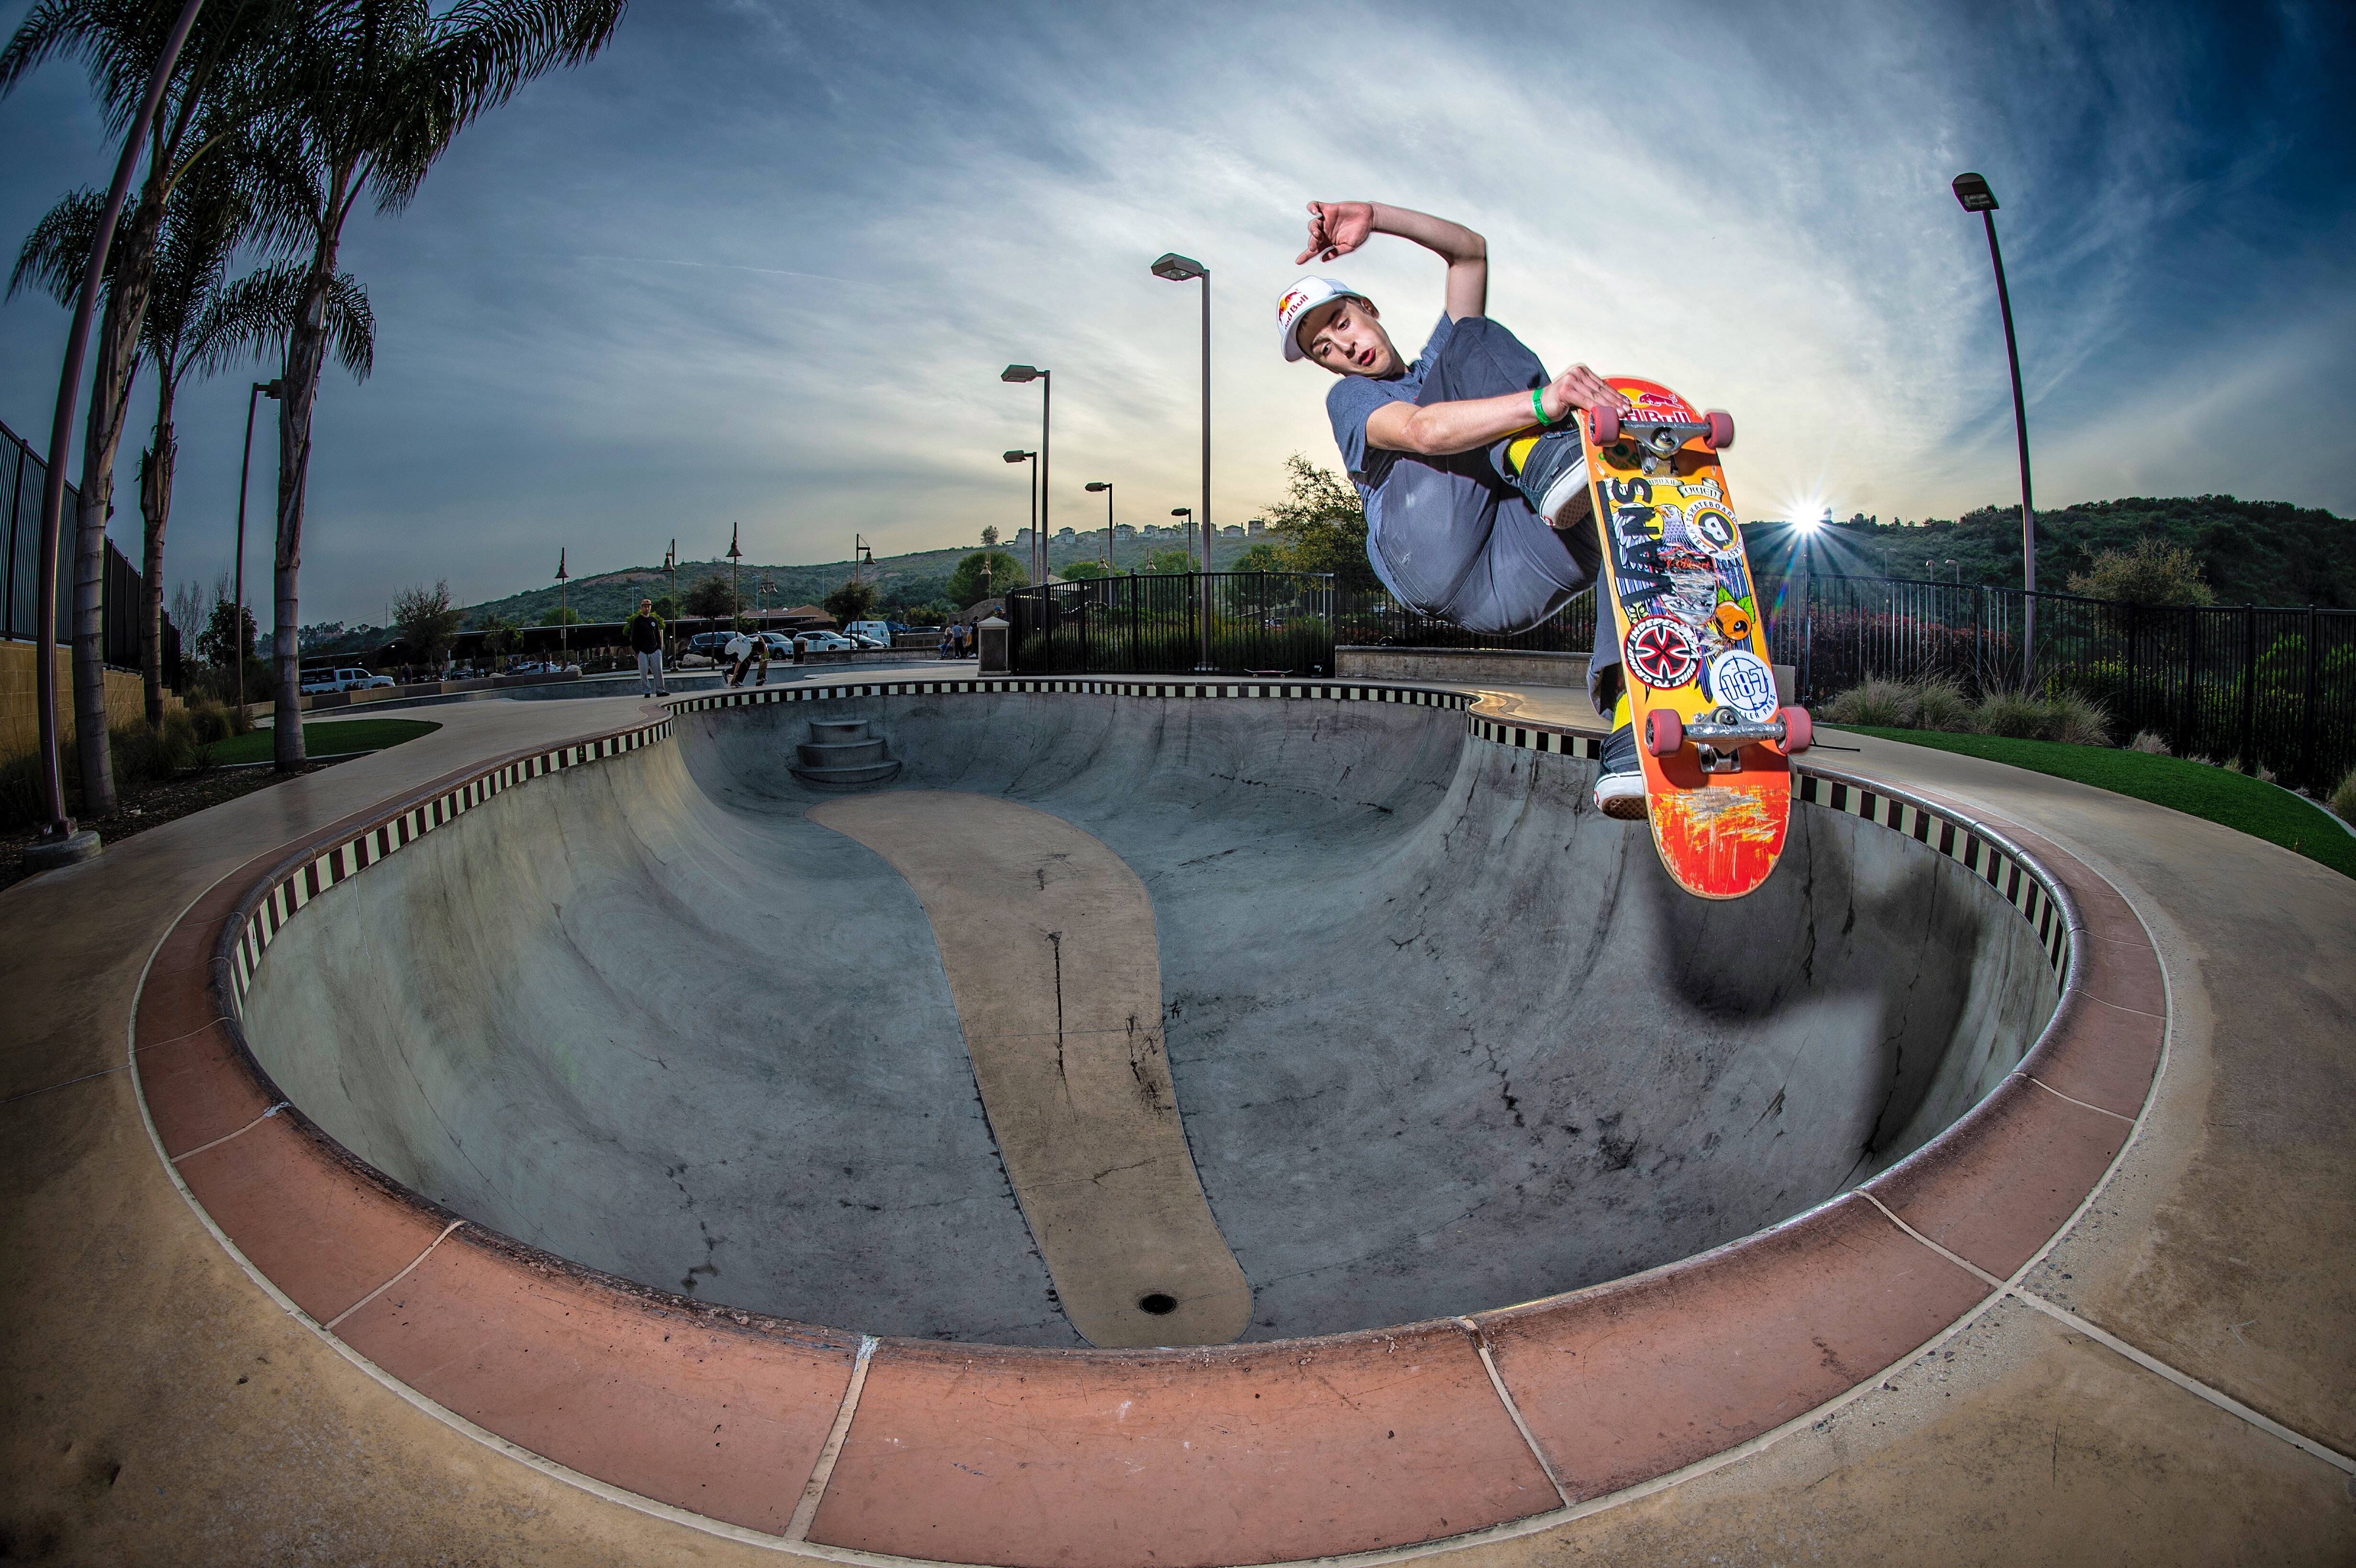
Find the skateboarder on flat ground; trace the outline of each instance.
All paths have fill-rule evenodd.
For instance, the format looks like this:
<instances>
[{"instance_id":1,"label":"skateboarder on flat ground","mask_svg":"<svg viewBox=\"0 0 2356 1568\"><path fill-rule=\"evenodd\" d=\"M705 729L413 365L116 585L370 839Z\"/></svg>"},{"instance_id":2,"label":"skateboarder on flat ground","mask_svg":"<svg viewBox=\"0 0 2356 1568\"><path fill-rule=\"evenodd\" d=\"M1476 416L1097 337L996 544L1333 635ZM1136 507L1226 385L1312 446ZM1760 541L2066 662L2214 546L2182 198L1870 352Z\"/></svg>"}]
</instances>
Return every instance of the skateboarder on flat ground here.
<instances>
[{"instance_id":1,"label":"skateboarder on flat ground","mask_svg":"<svg viewBox=\"0 0 2356 1568\"><path fill-rule=\"evenodd\" d=\"M1447 262L1445 309L1419 357L1410 363L1396 348L1373 302L1337 280L1313 276L1300 280L1280 300L1280 344L1287 361L1307 358L1340 377L1325 401L1344 465L1365 501L1371 565L1395 597L1422 613L1478 633L1512 634L1534 627L1601 578L1601 552L1574 409L1632 405L1581 363L1551 379L1534 353L1485 315L1487 250L1483 236L1444 219L1371 202L1311 202L1308 247L1295 262L1329 261L1360 248L1372 234L1393 234L1422 245ZM1629 719L1611 608L1600 603L1588 688L1598 710L1614 720L1595 792L1596 805L1613 817L1640 821L1647 811Z\"/></svg>"}]
</instances>

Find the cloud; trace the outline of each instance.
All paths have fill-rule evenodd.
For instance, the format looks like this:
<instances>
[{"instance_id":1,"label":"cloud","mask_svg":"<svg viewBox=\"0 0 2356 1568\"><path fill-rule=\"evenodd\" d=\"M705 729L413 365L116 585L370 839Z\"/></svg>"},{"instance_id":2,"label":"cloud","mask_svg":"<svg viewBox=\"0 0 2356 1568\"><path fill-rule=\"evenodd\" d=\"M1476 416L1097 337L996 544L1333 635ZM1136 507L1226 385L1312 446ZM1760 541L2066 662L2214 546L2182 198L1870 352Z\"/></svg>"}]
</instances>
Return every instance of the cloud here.
<instances>
[{"instance_id":1,"label":"cloud","mask_svg":"<svg viewBox=\"0 0 2356 1568\"><path fill-rule=\"evenodd\" d=\"M561 544L590 570L714 549L735 521L760 560L843 559L855 530L885 550L961 542L1026 520L1027 478L997 453L1036 444L1040 389L996 379L1010 360L1055 371L1054 521L1082 526L1102 516L1084 480L1111 479L1124 521L1196 502L1198 293L1146 273L1162 250L1195 255L1214 272L1215 519L1238 523L1272 500L1286 453L1333 461L1321 372L1279 359L1270 328L1310 197L1367 197L1457 217L1491 239L1494 312L1549 361L1648 375L1738 415L1730 475L1746 510L1770 516L1800 496L1883 516L1952 515L2014 490L2010 397L1984 239L1945 187L1966 166L1997 184L2044 505L2153 488L2259 493L2348 510L2356 501L2348 443L2319 443L2261 471L2196 433L2244 397L2287 399L2329 423L2347 416L2349 168L2322 117L2348 53L2345 26L2306 5L2223 18L2205 9L1719 5L1680 9L1673 35L1526 6L813 7L734 1L636 11L608 57L536 88L463 136L406 215L357 222L345 259L370 283L381 335L377 377L323 397L305 616L375 616L385 584L444 575L473 599L544 578ZM183 415L184 576L224 554L243 384L225 379ZM1403 242L1384 240L1329 268L1373 293L1410 353L1440 303L1437 264ZM42 427L58 312L21 299L0 312L0 418ZM22 231L60 188L103 174L88 130L44 143L52 167L0 174L0 224ZM0 108L0 125L76 111L53 71Z\"/></svg>"}]
</instances>

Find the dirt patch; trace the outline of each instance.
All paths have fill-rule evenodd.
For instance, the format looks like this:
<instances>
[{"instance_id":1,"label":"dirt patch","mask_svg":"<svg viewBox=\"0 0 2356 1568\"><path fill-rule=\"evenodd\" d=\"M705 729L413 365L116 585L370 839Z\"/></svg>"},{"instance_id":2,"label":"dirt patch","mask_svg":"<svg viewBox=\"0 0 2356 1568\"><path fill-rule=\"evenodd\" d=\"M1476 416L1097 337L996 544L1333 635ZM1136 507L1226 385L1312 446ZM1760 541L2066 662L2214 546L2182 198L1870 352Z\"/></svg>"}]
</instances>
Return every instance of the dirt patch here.
<instances>
[{"instance_id":1,"label":"dirt patch","mask_svg":"<svg viewBox=\"0 0 2356 1568\"><path fill-rule=\"evenodd\" d=\"M96 830L108 845L300 775L335 765L338 758L307 763L295 773L282 773L270 767L217 769L182 774L167 782L127 784L119 787L117 810L103 817L78 819L77 826ZM26 876L24 855L34 836L16 830L0 841L0 888L6 888Z\"/></svg>"}]
</instances>

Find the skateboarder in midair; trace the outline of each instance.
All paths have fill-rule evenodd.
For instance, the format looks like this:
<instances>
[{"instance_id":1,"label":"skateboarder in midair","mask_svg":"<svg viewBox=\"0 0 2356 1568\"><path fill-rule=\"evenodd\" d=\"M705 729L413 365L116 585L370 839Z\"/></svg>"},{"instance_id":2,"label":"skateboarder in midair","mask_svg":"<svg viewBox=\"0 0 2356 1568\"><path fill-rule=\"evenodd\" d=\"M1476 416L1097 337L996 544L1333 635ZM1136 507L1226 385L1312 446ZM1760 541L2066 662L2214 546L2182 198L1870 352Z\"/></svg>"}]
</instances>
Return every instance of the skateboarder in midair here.
<instances>
[{"instance_id":1,"label":"skateboarder in midair","mask_svg":"<svg viewBox=\"0 0 2356 1568\"><path fill-rule=\"evenodd\" d=\"M1445 309L1419 357L1410 362L1395 347L1373 301L1333 278L1304 277L1282 296L1278 310L1285 359L1308 359L1340 377L1325 400L1344 464L1365 502L1371 566L1394 596L1421 613L1483 634L1517 634L1539 624L1599 579L1601 555L1574 409L1631 405L1582 363L1555 377L1506 329L1485 317L1487 251L1483 237L1447 219L1373 202L1311 202L1308 246L1295 264L1329 261L1359 249L1373 234L1392 234L1422 245L1447 262ZM1588 687L1598 709L1614 721L1596 789L1596 805L1616 818L1642 820L1647 805L1624 699L1612 614L1601 605Z\"/></svg>"}]
</instances>

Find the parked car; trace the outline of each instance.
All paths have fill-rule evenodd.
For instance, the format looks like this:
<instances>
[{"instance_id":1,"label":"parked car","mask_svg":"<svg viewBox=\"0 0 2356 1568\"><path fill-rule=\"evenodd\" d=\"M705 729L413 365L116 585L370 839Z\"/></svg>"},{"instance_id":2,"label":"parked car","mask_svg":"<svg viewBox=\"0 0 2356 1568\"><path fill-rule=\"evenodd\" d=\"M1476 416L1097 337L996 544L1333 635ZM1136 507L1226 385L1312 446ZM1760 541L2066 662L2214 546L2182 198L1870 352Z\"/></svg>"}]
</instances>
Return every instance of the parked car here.
<instances>
[{"instance_id":1,"label":"parked car","mask_svg":"<svg viewBox=\"0 0 2356 1568\"><path fill-rule=\"evenodd\" d=\"M716 659L720 656L726 644L736 635L733 632L714 631L696 635L689 638L688 651Z\"/></svg>"},{"instance_id":2,"label":"parked car","mask_svg":"<svg viewBox=\"0 0 2356 1568\"><path fill-rule=\"evenodd\" d=\"M882 620L851 621L843 629L845 634L864 646L891 647L893 635L891 624Z\"/></svg>"},{"instance_id":3,"label":"parked car","mask_svg":"<svg viewBox=\"0 0 2356 1568\"><path fill-rule=\"evenodd\" d=\"M389 677L375 675L363 668L338 668L330 670L315 670L305 675L299 688L303 694L327 694L357 689L393 687L396 683Z\"/></svg>"},{"instance_id":4,"label":"parked car","mask_svg":"<svg viewBox=\"0 0 2356 1568\"><path fill-rule=\"evenodd\" d=\"M855 651L861 645L838 634L825 631L812 631L797 634L793 640L796 645L805 651L818 652Z\"/></svg>"}]
</instances>

